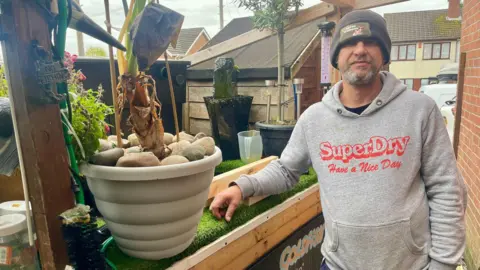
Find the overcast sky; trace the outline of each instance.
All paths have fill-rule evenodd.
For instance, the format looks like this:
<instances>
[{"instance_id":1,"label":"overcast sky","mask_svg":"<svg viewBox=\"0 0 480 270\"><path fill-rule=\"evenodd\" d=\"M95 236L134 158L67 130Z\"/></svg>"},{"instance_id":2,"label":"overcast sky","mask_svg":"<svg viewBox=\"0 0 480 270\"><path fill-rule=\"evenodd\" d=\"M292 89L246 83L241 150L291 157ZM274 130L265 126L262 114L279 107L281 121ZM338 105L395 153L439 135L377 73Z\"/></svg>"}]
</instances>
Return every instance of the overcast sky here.
<instances>
[{"instance_id":1,"label":"overcast sky","mask_svg":"<svg viewBox=\"0 0 480 270\"><path fill-rule=\"evenodd\" d=\"M220 25L219 20L219 0L161 0L160 3L180 13L185 16L183 28L200 27L204 27L212 38L219 30ZM406 2L391 5L374 9L373 10L381 14L408 11L438 9L443 9L448 7L448 0L411 0ZM95 22L104 27L105 16L103 2L98 0L81 0L81 5L86 14L90 16ZM252 15L252 13L243 9L238 8L233 0L224 0L224 16L225 26L231 19ZM121 0L110 0L111 10L112 24L117 27L121 27L125 17ZM74 31L69 30L67 41L67 50L73 53L77 53L77 42L76 35ZM90 46L101 46L107 48L105 45L88 36L84 35L85 50ZM304 6L303 8L318 4L321 0L304 0ZM117 36L118 32L113 29L113 35Z\"/></svg>"},{"instance_id":2,"label":"overcast sky","mask_svg":"<svg viewBox=\"0 0 480 270\"><path fill-rule=\"evenodd\" d=\"M200 27L204 27L212 38L219 30L220 25L219 20L219 0L161 0L160 3L180 13L185 16L183 28ZM444 9L448 7L448 0L411 0L406 2L391 5L374 9L378 14L422 10L439 9ZM105 15L103 1L97 0L80 0L81 5L86 14L92 18L96 23L105 28ZM225 25L234 18L249 16L253 14L243 9L238 8L233 0L224 0L224 15ZM110 0L110 9L112 20L112 25L116 27L121 27L125 17L121 0ZM67 39L66 50L72 53L77 53L77 43L76 32L69 29ZM98 46L108 48L104 44L84 34L84 44L86 49L91 46ZM304 4L303 8L318 4L321 0L304 0ZM112 34L117 38L118 32L114 30Z\"/></svg>"}]
</instances>

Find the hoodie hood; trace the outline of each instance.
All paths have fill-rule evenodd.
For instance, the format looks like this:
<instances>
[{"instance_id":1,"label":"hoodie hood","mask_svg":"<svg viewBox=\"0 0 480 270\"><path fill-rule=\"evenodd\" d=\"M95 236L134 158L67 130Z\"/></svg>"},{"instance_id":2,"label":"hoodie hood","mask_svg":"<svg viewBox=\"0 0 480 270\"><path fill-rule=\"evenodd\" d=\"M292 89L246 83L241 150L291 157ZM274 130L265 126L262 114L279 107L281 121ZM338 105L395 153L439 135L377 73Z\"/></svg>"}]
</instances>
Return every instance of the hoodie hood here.
<instances>
[{"instance_id":1,"label":"hoodie hood","mask_svg":"<svg viewBox=\"0 0 480 270\"><path fill-rule=\"evenodd\" d=\"M322 100L326 107L332 110L341 115L348 117L363 117L371 114L381 109L407 89L406 85L405 85L391 73L386 71L381 71L380 75L383 85L383 87L379 95L375 98L367 109L360 115L347 111L342 103L341 103L339 95L343 87L342 81L340 81L334 85L332 89L326 94Z\"/></svg>"}]
</instances>

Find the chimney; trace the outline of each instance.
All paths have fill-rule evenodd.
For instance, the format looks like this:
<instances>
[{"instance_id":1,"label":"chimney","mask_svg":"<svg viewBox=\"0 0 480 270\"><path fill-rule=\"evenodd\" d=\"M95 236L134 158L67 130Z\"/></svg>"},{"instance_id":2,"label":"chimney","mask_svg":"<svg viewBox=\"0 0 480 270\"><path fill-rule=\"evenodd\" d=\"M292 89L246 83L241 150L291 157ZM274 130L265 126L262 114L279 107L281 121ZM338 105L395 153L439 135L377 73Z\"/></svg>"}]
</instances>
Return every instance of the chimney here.
<instances>
[{"instance_id":1,"label":"chimney","mask_svg":"<svg viewBox=\"0 0 480 270\"><path fill-rule=\"evenodd\" d=\"M461 16L460 1L461 0L447 0L449 1L449 5L448 9L447 18L452 19L456 19L460 17Z\"/></svg>"}]
</instances>

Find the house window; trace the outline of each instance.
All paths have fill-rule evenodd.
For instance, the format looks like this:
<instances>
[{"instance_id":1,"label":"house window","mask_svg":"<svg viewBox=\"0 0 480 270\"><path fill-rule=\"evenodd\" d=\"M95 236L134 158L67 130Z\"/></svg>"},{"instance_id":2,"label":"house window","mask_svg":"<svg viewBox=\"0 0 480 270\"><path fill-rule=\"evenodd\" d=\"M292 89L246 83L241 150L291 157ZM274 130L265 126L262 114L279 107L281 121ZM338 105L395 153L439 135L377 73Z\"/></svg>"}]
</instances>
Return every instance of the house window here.
<instances>
[{"instance_id":1,"label":"house window","mask_svg":"<svg viewBox=\"0 0 480 270\"><path fill-rule=\"evenodd\" d=\"M407 85L407 89L409 90L413 90L413 79L400 79L400 82L401 80L403 84Z\"/></svg>"},{"instance_id":2,"label":"house window","mask_svg":"<svg viewBox=\"0 0 480 270\"><path fill-rule=\"evenodd\" d=\"M391 60L394 61L416 60L416 45L414 44L408 44L406 45L396 45L392 46L391 55Z\"/></svg>"},{"instance_id":3,"label":"house window","mask_svg":"<svg viewBox=\"0 0 480 270\"><path fill-rule=\"evenodd\" d=\"M451 43L449 42L446 42L442 43L430 43L424 44L423 59L429 60L430 59L450 59L450 49Z\"/></svg>"}]
</instances>

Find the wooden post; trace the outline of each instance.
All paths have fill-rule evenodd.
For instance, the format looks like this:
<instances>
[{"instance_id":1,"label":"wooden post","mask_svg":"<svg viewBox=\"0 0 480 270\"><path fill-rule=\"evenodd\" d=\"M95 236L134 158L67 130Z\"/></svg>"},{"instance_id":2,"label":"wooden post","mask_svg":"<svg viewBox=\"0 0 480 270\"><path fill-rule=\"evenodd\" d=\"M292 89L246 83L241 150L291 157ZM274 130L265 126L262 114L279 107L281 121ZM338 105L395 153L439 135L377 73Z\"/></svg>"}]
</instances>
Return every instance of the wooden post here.
<instances>
[{"instance_id":1,"label":"wooden post","mask_svg":"<svg viewBox=\"0 0 480 270\"><path fill-rule=\"evenodd\" d=\"M79 31L76 31L77 41L78 55L81 56L85 56L85 49L84 44L83 33ZM80 0L77 0L78 4L80 4Z\"/></svg>"},{"instance_id":2,"label":"wooden post","mask_svg":"<svg viewBox=\"0 0 480 270\"><path fill-rule=\"evenodd\" d=\"M464 83L465 75L466 57L466 53L462 52L460 56L459 70L457 88L455 118L454 127L454 131L453 144L455 156L458 158L459 137L462 117L463 95Z\"/></svg>"},{"instance_id":3,"label":"wooden post","mask_svg":"<svg viewBox=\"0 0 480 270\"><path fill-rule=\"evenodd\" d=\"M6 69L6 75L9 87L9 93L19 137L19 150L23 159L26 180L30 197L39 245L42 269L64 269L68 262L65 242L62 236L61 225L58 215L64 211L74 206L74 198L68 165L69 161L64 141L59 108L58 104L33 103L29 97L43 95L43 89L38 85L34 67L35 59L32 53L32 41L36 40L47 52L51 52L51 39L46 19L36 1L24 0L2 1L0 24L4 32L2 36L2 47Z\"/></svg>"},{"instance_id":4,"label":"wooden post","mask_svg":"<svg viewBox=\"0 0 480 270\"><path fill-rule=\"evenodd\" d=\"M115 132L117 140L117 147L122 149L123 145L120 126L121 124L121 118L118 101L117 82L115 64L113 53L113 49L111 45L109 45L109 65L110 69L111 89L115 114L114 113L115 121ZM105 11L106 15L107 28L107 32L111 35L110 13L109 6L109 0L104 0Z\"/></svg>"}]
</instances>

